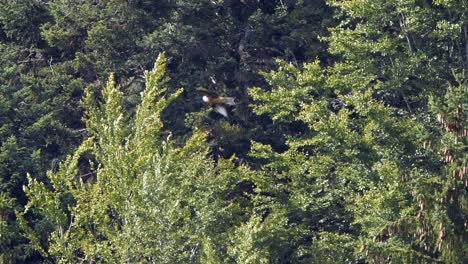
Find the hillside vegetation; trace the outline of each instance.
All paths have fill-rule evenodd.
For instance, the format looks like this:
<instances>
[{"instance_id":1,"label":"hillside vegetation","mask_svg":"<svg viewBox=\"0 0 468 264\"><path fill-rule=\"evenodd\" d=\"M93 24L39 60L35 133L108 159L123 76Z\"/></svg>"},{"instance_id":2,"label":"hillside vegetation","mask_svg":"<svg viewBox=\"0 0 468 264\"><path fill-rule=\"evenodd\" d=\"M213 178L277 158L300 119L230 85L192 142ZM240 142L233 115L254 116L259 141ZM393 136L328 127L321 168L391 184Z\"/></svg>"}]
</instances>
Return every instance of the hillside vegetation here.
<instances>
[{"instance_id":1,"label":"hillside vegetation","mask_svg":"<svg viewBox=\"0 0 468 264\"><path fill-rule=\"evenodd\" d=\"M468 2L462 0L163 0L3 0L0 5L0 263L467 263L468 246ZM235 97L236 105L227 107L227 118L203 102L200 88L224 96Z\"/></svg>"}]
</instances>

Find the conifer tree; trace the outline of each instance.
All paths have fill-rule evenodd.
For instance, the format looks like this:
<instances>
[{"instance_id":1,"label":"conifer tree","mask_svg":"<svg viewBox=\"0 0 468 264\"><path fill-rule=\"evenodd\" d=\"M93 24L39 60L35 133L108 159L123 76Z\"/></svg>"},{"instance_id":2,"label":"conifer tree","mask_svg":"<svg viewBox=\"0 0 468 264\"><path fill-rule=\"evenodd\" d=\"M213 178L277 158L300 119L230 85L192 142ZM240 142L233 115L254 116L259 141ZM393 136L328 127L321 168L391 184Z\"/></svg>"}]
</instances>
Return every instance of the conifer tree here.
<instances>
[{"instance_id":1,"label":"conifer tree","mask_svg":"<svg viewBox=\"0 0 468 264\"><path fill-rule=\"evenodd\" d=\"M198 261L202 259L225 258L221 252L226 252L228 232L238 220L235 213L245 211L234 200L224 199L234 189L239 178L241 168L235 168L230 160L219 160L216 164L207 157L206 132L196 131L184 146L175 146L169 135L162 132L163 124L160 118L161 113L183 90L168 95L165 85L169 79L163 75L167 66L165 56L161 54L153 70L146 73L146 88L142 93L142 99L134 117L127 116L122 107L122 94L111 75L106 87L102 92L104 103L96 101L94 91L88 90L83 103L86 109L86 122L90 137L82 143L76 152L65 160L56 173L49 171L48 175L53 187L50 191L45 184L31 178L26 190L29 200L25 213L32 210L44 216L52 225L54 229L50 235L48 247L37 249L59 262L151 262L166 263Z\"/></svg>"},{"instance_id":2,"label":"conifer tree","mask_svg":"<svg viewBox=\"0 0 468 264\"><path fill-rule=\"evenodd\" d=\"M279 62L279 70L264 74L271 87L271 92L255 87L249 91L256 102L253 106L256 113L269 115L281 127L284 123L302 128L287 134L288 151L278 153L259 143L253 145L252 154L265 162L262 171L284 185L281 204L285 207L294 208L289 204L299 204L299 210L291 210L286 215L289 223L295 220L307 224L295 234L309 238L297 252L307 252L310 261L365 260L372 263L395 262L434 262L461 263L466 257L466 234L464 230L466 214L466 125L466 57L462 49L468 40L464 32L463 14L458 11L464 7L459 1L436 1L434 5L421 1L328 1L336 8L342 24L330 29L331 35L325 39L329 44L329 52L337 57L337 62L325 69L317 64L306 64L299 69L287 62ZM279 205L275 198L268 209L274 211ZM442 124L446 132L442 133L436 119ZM313 215L317 207L322 214Z\"/></svg>"}]
</instances>

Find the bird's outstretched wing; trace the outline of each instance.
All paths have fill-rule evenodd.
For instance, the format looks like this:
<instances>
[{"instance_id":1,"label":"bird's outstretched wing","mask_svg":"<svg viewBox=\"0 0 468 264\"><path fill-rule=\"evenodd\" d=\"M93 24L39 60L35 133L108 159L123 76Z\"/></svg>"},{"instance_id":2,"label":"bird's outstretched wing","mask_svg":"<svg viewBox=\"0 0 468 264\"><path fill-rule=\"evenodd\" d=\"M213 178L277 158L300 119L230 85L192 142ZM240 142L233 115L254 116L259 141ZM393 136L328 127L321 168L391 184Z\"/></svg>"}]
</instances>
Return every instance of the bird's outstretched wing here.
<instances>
[{"instance_id":1,"label":"bird's outstretched wing","mask_svg":"<svg viewBox=\"0 0 468 264\"><path fill-rule=\"evenodd\" d=\"M220 96L218 99L223 103L227 105L236 105L235 98L233 97L224 97Z\"/></svg>"},{"instance_id":2,"label":"bird's outstretched wing","mask_svg":"<svg viewBox=\"0 0 468 264\"><path fill-rule=\"evenodd\" d=\"M228 114L226 108L220 105L216 105L214 108L216 112L217 112L227 118L228 118Z\"/></svg>"},{"instance_id":3,"label":"bird's outstretched wing","mask_svg":"<svg viewBox=\"0 0 468 264\"><path fill-rule=\"evenodd\" d=\"M196 91L203 95L211 97L214 97L219 96L217 94L205 88L201 87L200 87L196 89Z\"/></svg>"},{"instance_id":4,"label":"bird's outstretched wing","mask_svg":"<svg viewBox=\"0 0 468 264\"><path fill-rule=\"evenodd\" d=\"M235 98L233 97L225 97L219 96L217 97L212 97L211 96L209 104L210 103L214 105L224 104L225 105L235 105Z\"/></svg>"}]
</instances>

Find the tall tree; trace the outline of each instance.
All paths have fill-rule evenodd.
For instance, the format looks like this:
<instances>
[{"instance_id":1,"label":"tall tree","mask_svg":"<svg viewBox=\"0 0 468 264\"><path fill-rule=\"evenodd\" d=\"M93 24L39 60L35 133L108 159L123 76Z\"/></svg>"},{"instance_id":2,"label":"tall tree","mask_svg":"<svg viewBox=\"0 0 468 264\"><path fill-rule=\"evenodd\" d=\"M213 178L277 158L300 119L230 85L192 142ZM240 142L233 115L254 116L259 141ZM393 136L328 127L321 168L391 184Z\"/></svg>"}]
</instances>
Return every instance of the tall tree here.
<instances>
[{"instance_id":1,"label":"tall tree","mask_svg":"<svg viewBox=\"0 0 468 264\"><path fill-rule=\"evenodd\" d=\"M142 261L164 263L185 262L207 260L215 258L214 252L226 252L228 231L243 218L235 215L245 211L235 199L225 199L236 187L242 168L236 168L230 160L219 160L216 164L207 157L206 132L197 131L184 146L177 147L166 133L162 131L161 113L183 90L166 95L168 78L164 76L166 61L164 55L160 55L154 69L145 74L147 87L142 94L142 98L134 117L130 118L123 110L123 94L111 76L103 93L104 104L97 102L93 91L88 89L84 102L86 109L86 122L90 135L72 156L62 163L57 173L49 171L49 177L53 187L50 191L43 183L31 178L26 191L29 198L27 210L37 211L53 224L54 231L49 238L49 247L43 248L37 244L39 250L59 262L101 261L106 262L138 262Z\"/></svg>"},{"instance_id":2,"label":"tall tree","mask_svg":"<svg viewBox=\"0 0 468 264\"><path fill-rule=\"evenodd\" d=\"M249 91L257 102L253 107L257 113L270 115L278 124L284 123L306 125L307 129L293 131L288 137L288 151L281 153L271 152L267 146L260 145L260 155L266 162L262 170L271 175L271 170L280 171L275 178L286 186L282 196L287 198L282 204L301 202L300 214L284 214L290 218L310 223L303 231L304 236L315 230L307 244L311 256L322 256L330 262L336 257L382 263L387 261L404 262L463 262L466 249L466 234L464 230L466 214L466 140L466 52L459 47L466 47L467 39L464 32L463 2L455 1L439 1L432 5L423 1L328 1L337 8L341 24L331 29L331 36L327 37L330 53L336 56L338 62L322 70L315 64L305 64L301 70L283 61L278 71L269 73L266 77L272 87L271 92L257 87ZM320 217L312 217L317 204L331 210L326 214L332 218L320 221ZM317 198L330 197L330 203L317 203ZM436 117L444 126L446 133L441 133L441 127L435 122ZM298 175L294 172L297 165L302 170ZM432 96L434 103L428 104Z\"/></svg>"},{"instance_id":3,"label":"tall tree","mask_svg":"<svg viewBox=\"0 0 468 264\"><path fill-rule=\"evenodd\" d=\"M169 65L173 78L170 87L186 86L185 92L161 114L167 130L171 130L179 144L184 144L190 131L200 127L210 127L210 155L228 157L234 153L246 159L250 138L261 139L265 134L273 139L264 139L281 145L280 134L268 119L252 118L245 87L264 83L256 71L274 68L273 57L282 57L299 63L318 55L323 48L317 37L323 33L329 21L330 9L321 1L240 1L236 0L218 1L129 1L117 0L95 1L68 1L64 0L34 1L3 1L0 10L0 57L2 67L0 71L1 167L1 192L7 196L2 221L9 225L8 230L19 230L13 212L28 202L22 190L28 172L37 180L47 182L45 170L55 170L59 161L71 152L87 135L82 119L83 110L78 103L86 87L102 88L110 73L115 72L124 94L124 110L133 112L140 99L139 94L144 88L143 69L150 67L153 59L161 51L167 51L171 58ZM237 97L240 102L231 116L231 121L222 121L206 117L207 111L199 113L202 103L195 91L197 86L205 86L213 90ZM28 240L18 238L23 236L16 232L18 239L1 241L8 251L18 245L18 253ZM44 229L44 235L50 231L46 220L28 213L27 218Z\"/></svg>"}]
</instances>

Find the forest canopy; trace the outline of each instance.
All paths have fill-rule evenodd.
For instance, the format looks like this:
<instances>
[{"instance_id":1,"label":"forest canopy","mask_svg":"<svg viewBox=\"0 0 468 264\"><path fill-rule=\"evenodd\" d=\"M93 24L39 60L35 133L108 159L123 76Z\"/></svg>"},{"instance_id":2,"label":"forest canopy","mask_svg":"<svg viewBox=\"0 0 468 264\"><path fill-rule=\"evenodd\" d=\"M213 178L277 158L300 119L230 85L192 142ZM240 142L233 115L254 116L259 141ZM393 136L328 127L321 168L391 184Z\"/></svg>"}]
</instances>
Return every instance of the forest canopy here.
<instances>
[{"instance_id":1,"label":"forest canopy","mask_svg":"<svg viewBox=\"0 0 468 264\"><path fill-rule=\"evenodd\" d=\"M0 5L0 263L463 263L468 261L468 125L468 3L463 0L281 0L262 1L248 0L79 0L3 0Z\"/></svg>"}]
</instances>

